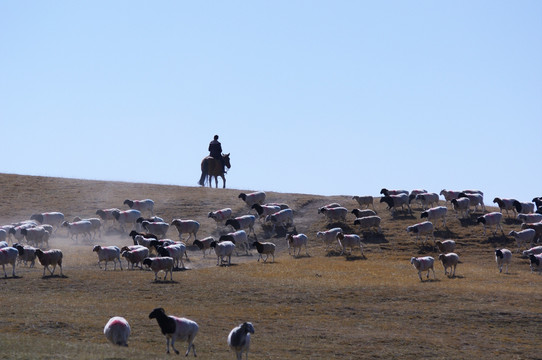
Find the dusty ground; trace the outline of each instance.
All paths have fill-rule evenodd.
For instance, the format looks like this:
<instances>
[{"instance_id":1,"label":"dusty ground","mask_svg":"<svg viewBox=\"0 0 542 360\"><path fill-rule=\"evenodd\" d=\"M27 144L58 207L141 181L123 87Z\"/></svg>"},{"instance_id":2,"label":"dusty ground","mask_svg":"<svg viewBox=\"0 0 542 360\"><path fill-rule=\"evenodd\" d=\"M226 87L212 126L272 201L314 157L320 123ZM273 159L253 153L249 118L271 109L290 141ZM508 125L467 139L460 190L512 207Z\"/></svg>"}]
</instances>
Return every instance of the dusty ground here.
<instances>
[{"instance_id":1,"label":"dusty ground","mask_svg":"<svg viewBox=\"0 0 542 360\"><path fill-rule=\"evenodd\" d=\"M514 249L513 241L502 234L483 236L481 227L476 225L475 216L461 222L449 213L447 227L436 232L437 239L451 238L457 241L461 263L454 278L444 276L441 264L436 264L437 279L421 283L409 262L410 257L425 254L437 257L431 246L415 245L413 237L406 236L406 227L420 221L420 209L414 205L414 215L402 214L394 218L378 203L377 210L382 219L383 234L364 233L365 255L339 256L337 251L325 252L315 233L337 225L356 233L351 214L346 223L329 224L317 211L318 206L337 201L350 210L357 206L350 196L377 192L372 190L358 194L330 197L302 194L267 193L267 201L288 203L295 212L296 231L309 235L309 256L294 258L288 255L283 237L270 236L259 224L256 228L257 238L275 242L278 247L276 263L256 263L255 251L249 256L234 256L232 267L217 267L214 255L203 260L202 253L190 246L188 270L173 272L173 282L154 282L150 271L103 271L98 268L96 254L91 251L93 244L118 245L130 244L131 239L114 228L101 238L75 244L61 229L51 241L51 246L62 250L65 256L64 277L42 277L42 268L17 267L17 278L0 279L0 359L79 358L142 359L165 357L165 340L155 322L147 318L153 307L163 306L169 314L188 317L198 322L201 330L196 339L198 357L206 359L234 358L225 341L229 330L243 321L252 321L256 329L250 355L251 359L297 358L301 359L418 358L499 358L540 359L539 330L542 325L542 277L530 273L528 261L515 254L509 274L498 274L493 257L494 248L505 246ZM115 207L124 209L123 200L151 198L155 201L155 213L167 220L192 218L202 223L198 238L228 232L206 216L209 211L231 206L237 216L248 211L237 195L250 189L218 189L91 181L0 174L0 222L4 224L29 218L35 212L62 211L68 220L75 216L92 217L97 209ZM117 348L107 343L102 331L109 317L115 315L125 316L133 328L128 348ZM505 220L504 234L520 226L515 220ZM176 347L184 353L186 343L178 343ZM176 239L176 231L171 228L168 237Z\"/></svg>"}]
</instances>

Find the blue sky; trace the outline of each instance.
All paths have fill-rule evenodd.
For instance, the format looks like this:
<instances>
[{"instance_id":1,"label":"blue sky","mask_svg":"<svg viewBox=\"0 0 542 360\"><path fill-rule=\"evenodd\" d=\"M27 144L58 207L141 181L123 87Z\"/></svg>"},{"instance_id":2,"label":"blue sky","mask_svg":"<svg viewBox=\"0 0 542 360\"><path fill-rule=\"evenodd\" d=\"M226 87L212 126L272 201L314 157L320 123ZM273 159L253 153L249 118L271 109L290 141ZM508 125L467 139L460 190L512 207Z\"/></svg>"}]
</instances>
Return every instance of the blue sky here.
<instances>
[{"instance_id":1,"label":"blue sky","mask_svg":"<svg viewBox=\"0 0 542 360\"><path fill-rule=\"evenodd\" d=\"M332 195L377 195L382 187L407 189L423 188L438 193L442 189L476 188L485 191L487 204L497 195L527 201L542 194L542 168L539 163L542 147L542 1L513 1L28 1L5 1L0 3L0 120L5 149L0 156L0 172L77 178L196 186L200 163L214 134L219 134L225 152L231 153L232 167L227 178L229 188Z\"/></svg>"}]
</instances>

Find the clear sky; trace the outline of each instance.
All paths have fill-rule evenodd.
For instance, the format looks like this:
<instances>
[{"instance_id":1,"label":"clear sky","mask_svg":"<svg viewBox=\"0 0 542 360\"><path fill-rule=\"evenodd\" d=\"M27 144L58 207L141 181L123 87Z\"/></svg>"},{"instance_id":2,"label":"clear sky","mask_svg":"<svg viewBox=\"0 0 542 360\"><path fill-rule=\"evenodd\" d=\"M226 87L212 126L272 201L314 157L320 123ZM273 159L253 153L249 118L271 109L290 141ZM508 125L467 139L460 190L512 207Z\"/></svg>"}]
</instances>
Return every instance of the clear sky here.
<instances>
[{"instance_id":1,"label":"clear sky","mask_svg":"<svg viewBox=\"0 0 542 360\"><path fill-rule=\"evenodd\" d=\"M195 186L200 174L200 163L214 134L219 134L225 152L231 153L232 167L226 178L229 188L329 195L378 195L381 187L407 189L424 188L432 192L473 188L484 190L487 204L496 196L528 201L542 194L542 1L316 1L69 1L0 1L0 121L4 148L0 156L0 172L78 178Z\"/></svg>"}]
</instances>

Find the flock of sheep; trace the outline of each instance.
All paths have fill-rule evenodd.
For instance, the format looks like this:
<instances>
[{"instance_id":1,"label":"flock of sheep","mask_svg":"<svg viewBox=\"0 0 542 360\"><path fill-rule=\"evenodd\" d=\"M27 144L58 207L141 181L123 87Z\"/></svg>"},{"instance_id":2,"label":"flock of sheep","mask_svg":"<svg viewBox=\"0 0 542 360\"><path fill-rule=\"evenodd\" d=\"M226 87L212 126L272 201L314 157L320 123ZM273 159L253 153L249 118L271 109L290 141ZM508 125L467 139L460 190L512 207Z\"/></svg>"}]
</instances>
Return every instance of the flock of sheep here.
<instances>
[{"instance_id":1,"label":"flock of sheep","mask_svg":"<svg viewBox=\"0 0 542 360\"><path fill-rule=\"evenodd\" d=\"M154 272L156 281L160 272L165 272L164 280L173 279L173 269L184 268L183 257L188 260L187 243L194 236L192 244L201 250L205 258L207 251L214 251L217 257L217 265L229 265L234 251L239 255L239 250L247 254L254 247L264 262L271 256L274 263L276 247L275 243L258 241L254 228L257 220L271 227L274 232L278 226L286 230L294 225L294 211L285 203L265 203L266 194L262 191L247 194L242 193L238 196L256 215L250 214L234 217L231 207L208 212L208 217L216 220L217 228L231 226L232 230L216 239L210 236L202 239L196 239L201 224L195 220L175 219L168 223L154 214L154 203L151 199L139 200L125 200L128 210L114 208L96 210L96 218L76 218L69 223L59 211L31 215L31 219L0 227L0 263L7 278L6 265L12 265L12 276L15 277L16 260L33 268L36 256L43 267L43 277L47 269L52 276L58 265L61 277L63 255L61 249L48 249L50 238L61 228L66 228L69 237L78 243L79 237L88 241L101 235L103 228L110 222L115 222L124 234L130 226L133 245L121 247L95 245L92 250L98 254L98 267L104 262L105 271L109 262L122 270L121 257L125 258L129 267L149 268ZM441 225L445 228L449 202L458 217L467 218L470 211L485 210L482 192L474 190L454 191L441 190L440 194L446 202L445 206L439 206L439 195L422 190L407 191L382 189L380 203L385 203L394 218L400 210L412 213L411 205L417 202L423 209L420 222L407 227L406 232L416 235L416 244L421 239L424 244L432 237L434 246L440 251L438 259L443 265L445 274L454 277L459 258L455 251L455 240L436 241L433 231ZM517 240L518 251L529 246L522 254L530 259L531 271L542 271L542 246L532 246L542 238L542 198L535 198L531 203L523 203L513 199L494 198L494 202L499 206L501 212L490 212L477 217L477 223L483 225L485 235L488 228L503 232L501 225L504 210L508 217L510 212L522 222L521 229L508 233ZM193 341L198 331L198 325L192 320L166 315L164 309L156 308L148 317L156 319L167 340L168 354L170 339L173 350L178 353L174 346L175 340L188 342L187 356L192 348L195 357L196 353ZM362 238L355 233L347 234L338 226L325 231L317 232L316 237L324 243L326 251L331 247L339 246L342 255L358 249L364 258ZM381 219L376 213L373 196L353 196L360 207L349 212L357 216L353 224L359 227L359 232L368 231L382 232ZM112 317L104 329L104 334L113 344L126 345L130 330L128 322L123 317ZM227 341L239 358L242 352L248 353L250 335L254 330L252 323L245 323L232 330ZM319 208L318 212L327 218L330 223L346 223L346 217L349 211L336 202ZM288 253L298 257L303 247L307 255L308 235L296 233L294 226L294 231L286 234ZM433 256L411 257L410 263L416 268L421 281L423 272L427 272L427 279L432 271L435 279L434 260ZM495 257L499 271L508 266L512 258L512 252L507 249L496 249ZM175 227L179 237L178 241L167 239L166 235L171 226ZM144 213L150 214L150 218L143 218ZM249 243L251 233L255 240Z\"/></svg>"}]
</instances>

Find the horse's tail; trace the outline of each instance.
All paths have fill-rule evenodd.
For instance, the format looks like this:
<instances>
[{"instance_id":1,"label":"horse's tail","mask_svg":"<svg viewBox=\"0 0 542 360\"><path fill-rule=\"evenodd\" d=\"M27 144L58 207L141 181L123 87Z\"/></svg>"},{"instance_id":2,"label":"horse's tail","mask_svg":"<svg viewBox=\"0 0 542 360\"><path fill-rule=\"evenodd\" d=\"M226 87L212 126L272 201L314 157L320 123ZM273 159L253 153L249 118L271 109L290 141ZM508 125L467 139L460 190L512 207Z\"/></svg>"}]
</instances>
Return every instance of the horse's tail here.
<instances>
[{"instance_id":1,"label":"horse's tail","mask_svg":"<svg viewBox=\"0 0 542 360\"><path fill-rule=\"evenodd\" d=\"M206 159L205 158L202 162L201 167L202 173L198 183L200 186L204 186L208 176L209 169L208 160Z\"/></svg>"}]
</instances>

